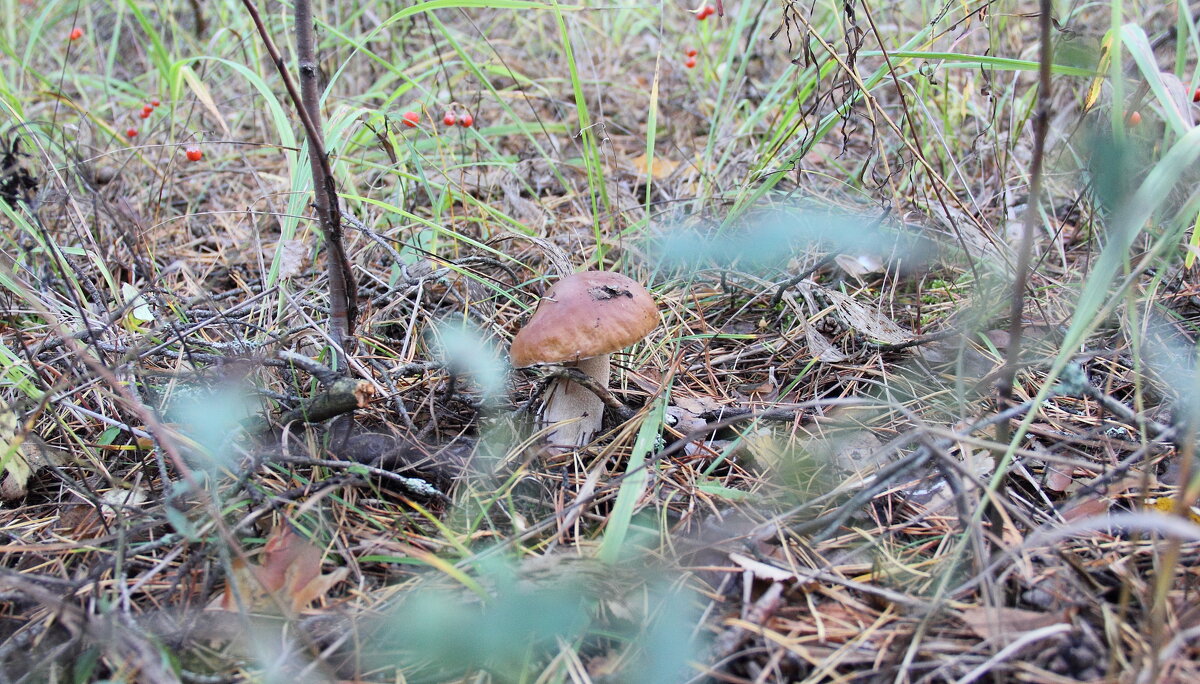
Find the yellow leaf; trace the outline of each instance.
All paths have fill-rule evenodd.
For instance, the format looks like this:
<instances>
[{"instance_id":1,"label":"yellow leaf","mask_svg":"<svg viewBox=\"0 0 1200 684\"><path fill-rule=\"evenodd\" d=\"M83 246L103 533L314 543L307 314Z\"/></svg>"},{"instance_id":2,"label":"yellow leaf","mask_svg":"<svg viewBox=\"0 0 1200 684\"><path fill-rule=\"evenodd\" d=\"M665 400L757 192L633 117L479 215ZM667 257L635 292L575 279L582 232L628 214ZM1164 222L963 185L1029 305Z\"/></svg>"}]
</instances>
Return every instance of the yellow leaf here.
<instances>
[{"instance_id":1,"label":"yellow leaf","mask_svg":"<svg viewBox=\"0 0 1200 684\"><path fill-rule=\"evenodd\" d=\"M649 173L656 180L661 180L670 176L678 166L680 162L657 156L650 158L645 153L631 160L632 163L639 173L644 174Z\"/></svg>"},{"instance_id":2,"label":"yellow leaf","mask_svg":"<svg viewBox=\"0 0 1200 684\"><path fill-rule=\"evenodd\" d=\"M8 473L0 485L0 499L7 500L19 498L26 493L26 486L32 471L22 451L23 438L19 435L17 415L7 406L0 406L0 445L0 473Z\"/></svg>"},{"instance_id":3,"label":"yellow leaf","mask_svg":"<svg viewBox=\"0 0 1200 684\"><path fill-rule=\"evenodd\" d=\"M1093 79L1086 96L1083 109L1086 113L1094 106L1100 94L1102 85L1106 77L1105 75L1108 69L1113 39L1111 31L1103 39L1101 46L1101 51L1096 70L1099 75Z\"/></svg>"},{"instance_id":4,"label":"yellow leaf","mask_svg":"<svg viewBox=\"0 0 1200 684\"><path fill-rule=\"evenodd\" d=\"M137 288L128 283L122 283L121 288L122 295L130 309L129 315L136 321L141 323L154 321L154 316L153 312L145 298L141 295Z\"/></svg>"},{"instance_id":5,"label":"yellow leaf","mask_svg":"<svg viewBox=\"0 0 1200 684\"><path fill-rule=\"evenodd\" d=\"M216 105L211 93L190 67L184 66L181 70L182 75L198 99L214 118L220 126L226 138L230 136L230 131L219 110Z\"/></svg>"},{"instance_id":6,"label":"yellow leaf","mask_svg":"<svg viewBox=\"0 0 1200 684\"><path fill-rule=\"evenodd\" d=\"M1169 514L1175 512L1176 503L1173 497L1164 496L1156 499L1147 499L1147 505L1151 508ZM1188 517L1191 522L1200 524L1200 514L1195 506L1192 506L1188 512Z\"/></svg>"}]
</instances>

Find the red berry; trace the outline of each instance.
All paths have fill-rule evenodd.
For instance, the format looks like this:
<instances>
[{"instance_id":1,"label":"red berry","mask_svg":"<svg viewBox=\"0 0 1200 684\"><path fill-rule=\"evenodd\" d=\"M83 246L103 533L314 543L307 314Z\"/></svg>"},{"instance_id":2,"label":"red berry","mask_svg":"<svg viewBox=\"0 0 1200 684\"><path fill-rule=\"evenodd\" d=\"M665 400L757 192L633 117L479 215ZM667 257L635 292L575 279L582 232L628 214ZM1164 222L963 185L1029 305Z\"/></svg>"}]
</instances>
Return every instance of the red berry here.
<instances>
[{"instance_id":1,"label":"red berry","mask_svg":"<svg viewBox=\"0 0 1200 684\"><path fill-rule=\"evenodd\" d=\"M452 126L456 123L456 118L451 111L447 111L444 116L442 120L445 126Z\"/></svg>"},{"instance_id":2,"label":"red berry","mask_svg":"<svg viewBox=\"0 0 1200 684\"><path fill-rule=\"evenodd\" d=\"M684 63L686 68L691 69L695 67L697 63L695 57L689 57Z\"/></svg>"},{"instance_id":3,"label":"red berry","mask_svg":"<svg viewBox=\"0 0 1200 684\"><path fill-rule=\"evenodd\" d=\"M145 105L142 109L139 115L140 118L145 119L149 117L154 110L153 106Z\"/></svg>"},{"instance_id":4,"label":"red berry","mask_svg":"<svg viewBox=\"0 0 1200 684\"><path fill-rule=\"evenodd\" d=\"M696 13L697 20L702 21L708 17L716 12L715 8L709 5L702 5Z\"/></svg>"},{"instance_id":5,"label":"red berry","mask_svg":"<svg viewBox=\"0 0 1200 684\"><path fill-rule=\"evenodd\" d=\"M1194 103L1195 102L1200 102L1200 88L1197 88L1194 92L1192 98Z\"/></svg>"},{"instance_id":6,"label":"red berry","mask_svg":"<svg viewBox=\"0 0 1200 684\"><path fill-rule=\"evenodd\" d=\"M71 31L69 35L69 40L74 41L80 39L84 34L83 28L78 27L74 27Z\"/></svg>"},{"instance_id":7,"label":"red berry","mask_svg":"<svg viewBox=\"0 0 1200 684\"><path fill-rule=\"evenodd\" d=\"M415 127L419 125L420 115L414 111L408 111L403 116L403 124L409 127Z\"/></svg>"},{"instance_id":8,"label":"red berry","mask_svg":"<svg viewBox=\"0 0 1200 684\"><path fill-rule=\"evenodd\" d=\"M465 128L470 128L473 124L473 116L469 113L465 113L458 118L458 124Z\"/></svg>"},{"instance_id":9,"label":"red berry","mask_svg":"<svg viewBox=\"0 0 1200 684\"><path fill-rule=\"evenodd\" d=\"M126 130L125 134L127 137L132 139L138 135L138 129L131 127Z\"/></svg>"},{"instance_id":10,"label":"red berry","mask_svg":"<svg viewBox=\"0 0 1200 684\"><path fill-rule=\"evenodd\" d=\"M697 49L693 48L688 48L684 54L688 57L696 57L698 53Z\"/></svg>"},{"instance_id":11,"label":"red berry","mask_svg":"<svg viewBox=\"0 0 1200 684\"><path fill-rule=\"evenodd\" d=\"M161 103L159 99L155 98L150 100L150 105L155 108L161 105Z\"/></svg>"},{"instance_id":12,"label":"red berry","mask_svg":"<svg viewBox=\"0 0 1200 684\"><path fill-rule=\"evenodd\" d=\"M197 162L201 160L203 156L202 150L195 146L190 146L185 149L185 154L187 159L192 162Z\"/></svg>"},{"instance_id":13,"label":"red berry","mask_svg":"<svg viewBox=\"0 0 1200 684\"><path fill-rule=\"evenodd\" d=\"M1127 120L1127 124L1131 127L1138 126L1141 122L1142 118L1139 111L1132 111L1128 116Z\"/></svg>"}]
</instances>

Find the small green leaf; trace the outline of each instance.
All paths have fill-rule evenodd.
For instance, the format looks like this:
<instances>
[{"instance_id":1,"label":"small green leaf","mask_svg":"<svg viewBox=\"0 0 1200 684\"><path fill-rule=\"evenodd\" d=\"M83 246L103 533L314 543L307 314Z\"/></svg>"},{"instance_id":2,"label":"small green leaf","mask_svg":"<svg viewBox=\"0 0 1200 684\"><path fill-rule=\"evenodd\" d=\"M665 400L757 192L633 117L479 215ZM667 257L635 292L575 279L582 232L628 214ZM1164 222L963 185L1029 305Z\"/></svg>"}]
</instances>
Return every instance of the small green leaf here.
<instances>
[{"instance_id":1,"label":"small green leaf","mask_svg":"<svg viewBox=\"0 0 1200 684\"><path fill-rule=\"evenodd\" d=\"M177 532L192 542L198 540L195 528L183 512L169 505L163 507L168 521Z\"/></svg>"},{"instance_id":2,"label":"small green leaf","mask_svg":"<svg viewBox=\"0 0 1200 684\"><path fill-rule=\"evenodd\" d=\"M716 496L732 502L744 502L757 498L754 494L741 490L734 489L726 487L713 480L707 480L699 483L695 486L698 490L709 495Z\"/></svg>"},{"instance_id":3,"label":"small green leaf","mask_svg":"<svg viewBox=\"0 0 1200 684\"><path fill-rule=\"evenodd\" d=\"M100 655L99 650L95 647L91 647L87 649L76 658L72 668L72 677L74 682L84 683L94 681L93 675Z\"/></svg>"},{"instance_id":4,"label":"small green leaf","mask_svg":"<svg viewBox=\"0 0 1200 684\"><path fill-rule=\"evenodd\" d=\"M101 433L96 443L103 446L107 446L112 444L121 431L120 427L112 426Z\"/></svg>"},{"instance_id":5,"label":"small green leaf","mask_svg":"<svg viewBox=\"0 0 1200 684\"><path fill-rule=\"evenodd\" d=\"M137 322L150 322L154 320L154 315L147 302L142 296L136 287L128 283L122 283L121 288L122 296L131 308L130 314Z\"/></svg>"}]
</instances>

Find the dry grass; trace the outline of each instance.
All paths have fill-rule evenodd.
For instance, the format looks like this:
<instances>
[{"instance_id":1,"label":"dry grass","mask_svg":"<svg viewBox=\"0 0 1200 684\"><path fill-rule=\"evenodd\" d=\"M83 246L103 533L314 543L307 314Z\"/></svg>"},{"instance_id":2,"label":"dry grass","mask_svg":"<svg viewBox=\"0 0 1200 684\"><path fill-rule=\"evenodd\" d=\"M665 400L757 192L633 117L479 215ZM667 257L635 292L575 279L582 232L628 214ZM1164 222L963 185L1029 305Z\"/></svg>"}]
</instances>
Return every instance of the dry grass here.
<instances>
[{"instance_id":1,"label":"dry grass","mask_svg":"<svg viewBox=\"0 0 1200 684\"><path fill-rule=\"evenodd\" d=\"M1197 659L1195 405L1195 299L1188 245L1196 214L1192 89L1198 34L1176 6L1061 8L1044 183L1012 406L996 399L1013 323L1007 319L1017 241L1029 196L1038 22L1013 5L745 4L699 23L682 6L563 6L504 1L380 8L377 3L319 3L326 141L344 206L361 313L342 384L332 384L327 285L300 127L240 3L0 3L0 136L8 152L0 166L1 431L12 435L0 474L0 682L51 681L1023 681L1195 681ZM664 325L616 360L612 395L626 408L587 449L546 451L530 419L545 383L539 373L506 367L507 342L564 267L619 270L650 285ZM269 26L288 56L289 8L263 3ZM476 125L447 128L439 122L453 101ZM400 125L404 111L422 114L418 128ZM1100 57L1106 36L1121 58Z\"/></svg>"}]
</instances>

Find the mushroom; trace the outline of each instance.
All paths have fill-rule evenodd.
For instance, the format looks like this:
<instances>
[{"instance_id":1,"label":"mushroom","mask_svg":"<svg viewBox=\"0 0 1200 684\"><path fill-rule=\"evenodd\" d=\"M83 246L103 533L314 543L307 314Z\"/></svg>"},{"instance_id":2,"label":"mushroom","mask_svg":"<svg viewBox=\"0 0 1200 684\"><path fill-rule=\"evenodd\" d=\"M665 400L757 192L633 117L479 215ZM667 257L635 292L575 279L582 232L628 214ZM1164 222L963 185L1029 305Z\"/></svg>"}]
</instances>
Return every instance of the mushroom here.
<instances>
[{"instance_id":1,"label":"mushroom","mask_svg":"<svg viewBox=\"0 0 1200 684\"><path fill-rule=\"evenodd\" d=\"M575 367L603 387L607 387L610 376L609 355L642 339L659 324L660 319L656 304L643 286L628 277L614 272L588 271L566 276L557 282L540 301L530 320L516 335L511 346L511 359L513 367L520 368L543 364L563 364ZM546 425L574 421L556 426L548 435L553 444L570 448L584 445L600 430L604 403L592 391L560 377L549 388L541 413L541 422Z\"/></svg>"}]
</instances>

